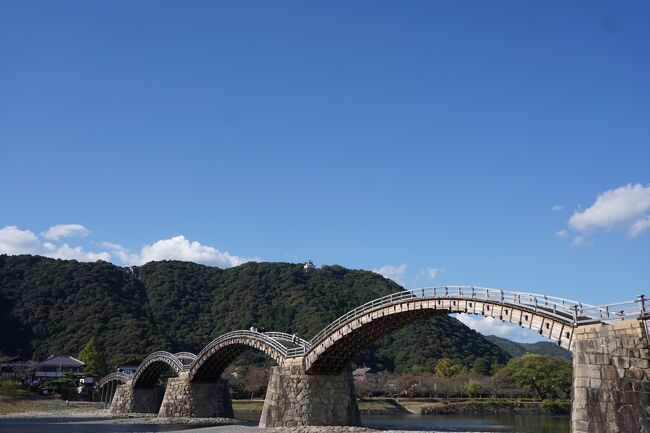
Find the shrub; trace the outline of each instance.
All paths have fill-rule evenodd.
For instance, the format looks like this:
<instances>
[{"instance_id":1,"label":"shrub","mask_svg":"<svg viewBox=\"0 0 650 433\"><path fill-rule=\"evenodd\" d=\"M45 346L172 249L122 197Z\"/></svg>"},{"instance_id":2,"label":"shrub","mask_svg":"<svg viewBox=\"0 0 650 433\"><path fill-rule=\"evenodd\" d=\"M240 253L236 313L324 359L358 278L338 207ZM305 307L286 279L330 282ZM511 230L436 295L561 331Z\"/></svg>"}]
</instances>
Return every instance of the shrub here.
<instances>
[{"instance_id":1,"label":"shrub","mask_svg":"<svg viewBox=\"0 0 650 433\"><path fill-rule=\"evenodd\" d=\"M482 388L481 383L475 380L471 379L465 384L465 391L470 398L478 397L481 393L482 392Z\"/></svg>"},{"instance_id":2,"label":"shrub","mask_svg":"<svg viewBox=\"0 0 650 433\"><path fill-rule=\"evenodd\" d=\"M542 408L554 414L570 414L571 410L571 400L563 399L549 400L551 399L546 399L542 401Z\"/></svg>"},{"instance_id":3,"label":"shrub","mask_svg":"<svg viewBox=\"0 0 650 433\"><path fill-rule=\"evenodd\" d=\"M7 396L13 396L22 388L19 382L12 381L8 380L2 380L0 383L0 395Z\"/></svg>"}]
</instances>

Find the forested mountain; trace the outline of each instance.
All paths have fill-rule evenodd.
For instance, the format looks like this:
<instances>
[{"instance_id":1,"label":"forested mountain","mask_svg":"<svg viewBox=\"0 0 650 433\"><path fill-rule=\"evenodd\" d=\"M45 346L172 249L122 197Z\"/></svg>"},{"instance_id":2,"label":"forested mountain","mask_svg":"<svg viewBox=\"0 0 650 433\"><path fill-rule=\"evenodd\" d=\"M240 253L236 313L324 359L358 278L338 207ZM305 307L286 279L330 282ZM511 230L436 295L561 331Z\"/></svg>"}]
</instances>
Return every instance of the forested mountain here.
<instances>
[{"instance_id":1,"label":"forested mountain","mask_svg":"<svg viewBox=\"0 0 650 433\"><path fill-rule=\"evenodd\" d=\"M514 357L518 357L527 353L551 356L564 359L571 360L572 356L570 351L560 347L556 344L550 341L543 341L532 343L520 343L492 335L485 337L491 342L498 346L503 350L507 352Z\"/></svg>"},{"instance_id":2,"label":"forested mountain","mask_svg":"<svg viewBox=\"0 0 650 433\"><path fill-rule=\"evenodd\" d=\"M224 269L177 261L151 262L138 269L118 267L107 262L84 263L33 256L0 256L0 352L10 355L19 353L39 360L53 353L76 354L91 336L96 336L101 349L107 354L111 366L125 360L142 358L154 350L189 351L197 353L212 339L225 332L255 326L266 329L294 333L309 339L330 322L347 311L367 301L403 289L397 284L374 273L334 266L305 270L301 264L277 263L247 263L237 267ZM509 355L453 318L442 316L411 325L382 340L359 356L357 363L393 370L432 370L437 359L444 356L470 367L480 358L482 363L506 362Z\"/></svg>"}]
</instances>

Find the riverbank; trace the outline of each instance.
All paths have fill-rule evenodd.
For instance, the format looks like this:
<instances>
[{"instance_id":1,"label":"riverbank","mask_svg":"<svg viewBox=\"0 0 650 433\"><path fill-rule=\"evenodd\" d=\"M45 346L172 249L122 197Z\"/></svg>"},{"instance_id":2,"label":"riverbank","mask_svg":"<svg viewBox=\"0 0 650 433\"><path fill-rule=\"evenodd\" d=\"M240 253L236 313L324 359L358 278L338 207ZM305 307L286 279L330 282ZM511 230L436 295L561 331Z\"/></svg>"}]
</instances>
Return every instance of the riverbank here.
<instances>
[{"instance_id":1,"label":"riverbank","mask_svg":"<svg viewBox=\"0 0 650 433\"><path fill-rule=\"evenodd\" d=\"M25 393L17 396L11 397L0 396L0 416L5 415L19 415L25 413L37 413L41 414L60 413L82 413L91 412L103 408L103 404L94 402L76 401L67 402L57 398L48 398L35 396L30 393Z\"/></svg>"},{"instance_id":2,"label":"riverbank","mask_svg":"<svg viewBox=\"0 0 650 433\"><path fill-rule=\"evenodd\" d=\"M568 414L570 410L570 401L539 401L520 399L429 399L425 398L415 399L370 398L357 400L361 415L395 415L410 414L433 415L503 415L526 414ZM80 413L87 414L95 413L110 416L103 403L75 401L68 402L58 399L37 397L26 395L14 398L0 398L0 416L10 414L18 416L25 414L36 414L46 416L55 413L63 415ZM232 404L236 418L248 421L255 421L259 419L263 407L264 399L255 400L233 400Z\"/></svg>"},{"instance_id":3,"label":"riverbank","mask_svg":"<svg viewBox=\"0 0 650 433\"><path fill-rule=\"evenodd\" d=\"M570 414L571 402L567 400L548 400L543 401L528 399L497 399L493 398L455 399L418 398L410 399L377 398L358 399L359 412L363 415L402 415L406 414L427 415L529 415L552 414ZM262 410L264 400L233 400L233 407L236 417L247 420L258 420Z\"/></svg>"},{"instance_id":4,"label":"riverbank","mask_svg":"<svg viewBox=\"0 0 650 433\"><path fill-rule=\"evenodd\" d=\"M569 433L568 419L555 419L542 415L514 416L495 416L429 415L400 414L390 415L362 415L363 427L303 427L281 428L256 428L258 416L246 422L239 419L217 418L190 419L186 418L159 418L154 414L136 414L120 415L112 414L99 403L89 403L82 407L63 406L54 400L47 402L40 401L38 407L33 405L29 411L0 415L0 433L100 433L133 433L156 432L209 433L375 433L379 431L386 432L418 431L437 432L497 432L526 431L540 433ZM261 407L262 401L246 401L242 404L235 403L235 407L246 408ZM373 401L372 405L376 408L386 403ZM403 401L399 403L429 403L418 401Z\"/></svg>"}]
</instances>

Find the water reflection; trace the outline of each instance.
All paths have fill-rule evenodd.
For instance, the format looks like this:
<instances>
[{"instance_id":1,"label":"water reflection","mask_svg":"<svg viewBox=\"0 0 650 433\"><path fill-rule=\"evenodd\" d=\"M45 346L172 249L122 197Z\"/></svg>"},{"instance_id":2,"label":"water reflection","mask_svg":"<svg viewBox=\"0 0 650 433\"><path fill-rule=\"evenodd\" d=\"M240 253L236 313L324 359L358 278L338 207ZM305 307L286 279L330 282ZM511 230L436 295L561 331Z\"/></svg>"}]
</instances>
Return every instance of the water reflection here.
<instances>
[{"instance_id":1,"label":"water reflection","mask_svg":"<svg viewBox=\"0 0 650 433\"><path fill-rule=\"evenodd\" d=\"M420 430L428 430L444 432L479 432L548 433L570 433L570 418L566 416L537 415L497 416L467 416L403 415L364 415L361 420L364 426L381 429ZM1 418L0 423L0 433L18 432L27 433L104 433L113 432L124 433L147 432L162 432L173 431L185 428L195 428L200 426L165 425L129 423L104 423L102 419L94 418L85 419L47 418ZM257 422L251 422L247 424L256 426Z\"/></svg>"},{"instance_id":2,"label":"water reflection","mask_svg":"<svg viewBox=\"0 0 650 433\"><path fill-rule=\"evenodd\" d=\"M542 415L481 416L455 416L447 415L443 416L429 415L364 415L361 420L364 426L383 429L390 428L408 430L434 430L444 432L456 432L460 431L471 432L506 432L529 433L570 433L570 417L566 416Z\"/></svg>"},{"instance_id":3,"label":"water reflection","mask_svg":"<svg viewBox=\"0 0 650 433\"><path fill-rule=\"evenodd\" d=\"M70 424L64 423L57 423L44 419L32 419L28 421L20 420L3 419L0 423L0 433L13 433L17 432L26 433L110 433L162 432L175 431L186 428L188 426L170 425L142 424L93 423L74 423Z\"/></svg>"}]
</instances>

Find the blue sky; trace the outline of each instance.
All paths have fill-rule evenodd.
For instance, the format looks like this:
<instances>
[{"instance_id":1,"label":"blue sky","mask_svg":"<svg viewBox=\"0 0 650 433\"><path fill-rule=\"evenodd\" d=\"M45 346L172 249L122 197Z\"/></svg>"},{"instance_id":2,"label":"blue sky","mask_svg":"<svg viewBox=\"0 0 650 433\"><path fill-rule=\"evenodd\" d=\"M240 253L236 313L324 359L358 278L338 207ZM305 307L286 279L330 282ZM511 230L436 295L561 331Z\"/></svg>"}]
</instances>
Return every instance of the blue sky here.
<instances>
[{"instance_id":1,"label":"blue sky","mask_svg":"<svg viewBox=\"0 0 650 433\"><path fill-rule=\"evenodd\" d=\"M494 2L260 2L43 2L2 0L0 8L0 253L28 252L87 260L106 258L121 265L163 258L182 258L226 267L245 260L304 261L378 270L409 287L459 283L545 293L597 304L630 299L650 288L650 26L650 4L644 1Z\"/></svg>"}]
</instances>

